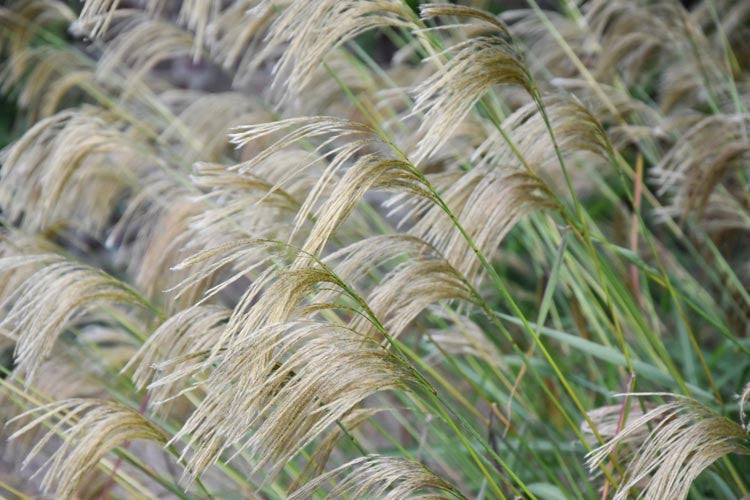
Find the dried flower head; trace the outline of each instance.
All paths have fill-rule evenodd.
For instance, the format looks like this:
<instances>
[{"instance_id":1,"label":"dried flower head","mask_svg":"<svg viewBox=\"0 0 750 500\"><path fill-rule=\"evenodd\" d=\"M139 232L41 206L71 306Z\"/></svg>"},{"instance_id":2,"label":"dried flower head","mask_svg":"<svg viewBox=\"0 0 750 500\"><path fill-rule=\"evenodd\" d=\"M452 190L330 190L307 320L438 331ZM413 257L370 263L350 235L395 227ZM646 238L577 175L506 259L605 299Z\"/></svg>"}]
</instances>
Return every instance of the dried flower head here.
<instances>
[{"instance_id":1,"label":"dried flower head","mask_svg":"<svg viewBox=\"0 0 750 500\"><path fill-rule=\"evenodd\" d=\"M633 419L607 443L589 454L588 463L592 470L602 463L621 445L635 440L637 449L627 463L626 468L615 495L616 500L629 498L632 489L641 489L640 495L648 499L675 498L686 498L692 483L699 474L717 460L730 453L749 454L748 435L743 427L727 417L720 416L696 401L685 397L677 397L672 401L661 405ZM640 397L652 394L634 394Z\"/></svg>"}]
</instances>

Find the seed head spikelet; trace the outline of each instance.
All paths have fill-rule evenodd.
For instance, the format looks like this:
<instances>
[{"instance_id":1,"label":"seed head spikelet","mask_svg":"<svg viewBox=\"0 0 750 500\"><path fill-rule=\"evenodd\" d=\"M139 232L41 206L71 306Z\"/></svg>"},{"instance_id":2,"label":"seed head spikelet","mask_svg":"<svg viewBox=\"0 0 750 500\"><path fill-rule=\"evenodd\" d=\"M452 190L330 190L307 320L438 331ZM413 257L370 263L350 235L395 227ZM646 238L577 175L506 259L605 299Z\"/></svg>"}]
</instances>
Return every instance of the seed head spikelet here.
<instances>
[{"instance_id":1,"label":"seed head spikelet","mask_svg":"<svg viewBox=\"0 0 750 500\"><path fill-rule=\"evenodd\" d=\"M127 286L102 272L55 255L47 255L22 261L9 256L11 266L41 262L43 266L30 275L12 295L6 297L0 308L8 310L0 324L17 340L14 356L18 372L24 375L28 387L33 380L36 371L44 359L51 354L58 336L68 327L103 304L118 304L144 306L142 299ZM8 262L0 258L0 269L8 269Z\"/></svg>"},{"instance_id":2,"label":"seed head spikelet","mask_svg":"<svg viewBox=\"0 0 750 500\"><path fill-rule=\"evenodd\" d=\"M348 495L355 497L373 497L394 500L400 498L463 498L463 496L454 486L435 474L418 462L386 456L367 456L356 459L314 479L304 487L292 493L290 498L297 499L306 498L334 477L344 476L337 485L328 494L333 497ZM431 494L424 494L429 490Z\"/></svg>"},{"instance_id":3,"label":"seed head spikelet","mask_svg":"<svg viewBox=\"0 0 750 500\"><path fill-rule=\"evenodd\" d=\"M637 439L637 449L628 463L623 478L615 496L617 500L628 498L632 489L642 488L641 495L648 499L671 498L686 498L692 483L700 473L721 457L731 453L748 454L748 435L742 426L728 418L716 414L698 402L684 397L680 397L661 405L634 419L608 442L588 455L588 463L592 469L605 460L621 444ZM644 440L644 428L650 428ZM651 394L635 394L641 398Z\"/></svg>"},{"instance_id":4,"label":"seed head spikelet","mask_svg":"<svg viewBox=\"0 0 750 500\"><path fill-rule=\"evenodd\" d=\"M64 401L51 403L29 411L21 416L31 415L41 412L33 421L14 433L10 439L16 438L55 416L59 419L56 423L31 451L26 463L42 451L42 446L61 430L64 434L64 442L48 460L49 467L42 483L43 490L49 490L55 484L55 495L59 498L71 498L88 473L95 468L101 458L115 448L129 441L139 439L164 443L166 436L139 413L121 404L102 400L73 399Z\"/></svg>"}]
</instances>

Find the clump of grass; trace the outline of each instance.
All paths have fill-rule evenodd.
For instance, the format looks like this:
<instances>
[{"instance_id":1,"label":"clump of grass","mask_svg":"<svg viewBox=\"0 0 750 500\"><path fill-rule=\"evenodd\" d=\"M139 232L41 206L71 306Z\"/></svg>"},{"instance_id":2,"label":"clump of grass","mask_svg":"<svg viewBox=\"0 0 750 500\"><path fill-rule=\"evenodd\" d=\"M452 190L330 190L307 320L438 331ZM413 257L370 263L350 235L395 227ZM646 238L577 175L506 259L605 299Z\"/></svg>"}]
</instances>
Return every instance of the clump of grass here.
<instances>
[{"instance_id":1,"label":"clump of grass","mask_svg":"<svg viewBox=\"0 0 750 500\"><path fill-rule=\"evenodd\" d=\"M214 498L420 497L477 498L733 498L749 494L750 439L743 409L748 398L750 279L746 250L750 237L749 47L746 42L750 9L742 2L707 0L692 3L632 1L527 3L525 9L503 10L500 2L423 3L392 0L291 2L280 0L149 2L15 0L0 8L0 91L17 105L13 141L0 151L0 342L3 352L0 411L6 422L0 465L0 491L12 495Z\"/></svg>"}]
</instances>

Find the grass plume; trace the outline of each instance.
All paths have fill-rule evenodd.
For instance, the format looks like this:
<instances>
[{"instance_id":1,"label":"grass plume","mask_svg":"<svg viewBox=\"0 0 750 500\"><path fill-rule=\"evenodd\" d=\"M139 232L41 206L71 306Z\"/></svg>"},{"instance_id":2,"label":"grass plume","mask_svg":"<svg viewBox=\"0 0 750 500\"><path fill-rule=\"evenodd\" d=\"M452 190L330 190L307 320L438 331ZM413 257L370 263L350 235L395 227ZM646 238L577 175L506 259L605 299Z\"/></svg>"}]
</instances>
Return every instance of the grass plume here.
<instances>
[{"instance_id":1,"label":"grass plume","mask_svg":"<svg viewBox=\"0 0 750 500\"><path fill-rule=\"evenodd\" d=\"M664 1L463 0L447 3L407 0L154 0L12 0L0 6L0 415L12 424L0 432L0 496L148 498L628 498L738 498L750 495L746 402L750 397L750 279L749 6L728 0Z\"/></svg>"}]
</instances>

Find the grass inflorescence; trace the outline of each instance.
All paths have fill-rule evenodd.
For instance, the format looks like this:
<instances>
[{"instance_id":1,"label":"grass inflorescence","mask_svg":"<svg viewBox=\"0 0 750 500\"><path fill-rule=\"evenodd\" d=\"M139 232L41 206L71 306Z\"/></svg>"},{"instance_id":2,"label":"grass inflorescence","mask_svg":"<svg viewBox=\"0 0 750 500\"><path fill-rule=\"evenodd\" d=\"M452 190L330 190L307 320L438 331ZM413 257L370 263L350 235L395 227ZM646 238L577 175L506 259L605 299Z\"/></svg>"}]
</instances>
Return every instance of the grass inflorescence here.
<instances>
[{"instance_id":1,"label":"grass inflorescence","mask_svg":"<svg viewBox=\"0 0 750 500\"><path fill-rule=\"evenodd\" d=\"M5 117L0 133L0 249L0 413L5 424L0 449L0 494L14 497L339 498L738 498L750 494L750 431L744 410L750 394L750 69L750 3L730 0L669 1L621 0L426 3L401 0L64 1L14 0L0 7L0 89Z\"/></svg>"}]
</instances>

